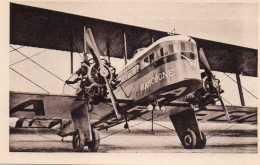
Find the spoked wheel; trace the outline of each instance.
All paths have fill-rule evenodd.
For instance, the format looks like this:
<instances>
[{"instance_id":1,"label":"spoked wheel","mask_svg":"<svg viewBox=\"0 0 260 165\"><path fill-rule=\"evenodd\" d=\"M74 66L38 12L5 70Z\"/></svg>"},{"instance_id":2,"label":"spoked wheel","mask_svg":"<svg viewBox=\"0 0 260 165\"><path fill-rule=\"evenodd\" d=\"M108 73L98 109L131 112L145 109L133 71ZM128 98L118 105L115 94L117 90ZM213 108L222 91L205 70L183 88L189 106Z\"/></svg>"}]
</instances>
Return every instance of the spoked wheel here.
<instances>
[{"instance_id":1,"label":"spoked wheel","mask_svg":"<svg viewBox=\"0 0 260 165\"><path fill-rule=\"evenodd\" d=\"M201 131L202 139L203 140L197 140L196 145L195 147L199 149L203 149L206 145L206 137L205 133Z\"/></svg>"},{"instance_id":2,"label":"spoked wheel","mask_svg":"<svg viewBox=\"0 0 260 165\"><path fill-rule=\"evenodd\" d=\"M85 136L83 132L83 131L78 129L78 130L75 131L73 135L73 141L72 139L73 147L73 151L78 152L82 152L84 150L85 140Z\"/></svg>"},{"instance_id":3,"label":"spoked wheel","mask_svg":"<svg viewBox=\"0 0 260 165\"><path fill-rule=\"evenodd\" d=\"M196 136L194 132L190 130L186 131L185 131L183 135L182 144L184 148L189 149L194 149L196 145Z\"/></svg>"},{"instance_id":4,"label":"spoked wheel","mask_svg":"<svg viewBox=\"0 0 260 165\"><path fill-rule=\"evenodd\" d=\"M98 149L100 144L100 139L98 131L96 129L92 129L92 135L93 141L92 142L88 142L87 144L89 152L97 152Z\"/></svg>"}]
</instances>

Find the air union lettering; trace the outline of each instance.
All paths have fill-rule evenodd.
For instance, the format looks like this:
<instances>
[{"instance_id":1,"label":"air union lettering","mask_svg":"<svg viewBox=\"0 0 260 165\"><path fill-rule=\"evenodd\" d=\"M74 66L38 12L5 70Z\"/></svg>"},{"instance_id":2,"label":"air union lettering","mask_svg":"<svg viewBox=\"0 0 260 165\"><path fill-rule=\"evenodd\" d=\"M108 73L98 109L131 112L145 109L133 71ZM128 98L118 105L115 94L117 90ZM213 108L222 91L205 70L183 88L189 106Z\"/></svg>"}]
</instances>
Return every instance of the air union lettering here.
<instances>
[{"instance_id":1,"label":"air union lettering","mask_svg":"<svg viewBox=\"0 0 260 165\"><path fill-rule=\"evenodd\" d=\"M171 70L164 71L153 77L147 81L142 84L141 85L141 91L148 89L150 87L156 83L160 81L169 77L175 76L174 75L174 71L173 69L169 69Z\"/></svg>"}]
</instances>

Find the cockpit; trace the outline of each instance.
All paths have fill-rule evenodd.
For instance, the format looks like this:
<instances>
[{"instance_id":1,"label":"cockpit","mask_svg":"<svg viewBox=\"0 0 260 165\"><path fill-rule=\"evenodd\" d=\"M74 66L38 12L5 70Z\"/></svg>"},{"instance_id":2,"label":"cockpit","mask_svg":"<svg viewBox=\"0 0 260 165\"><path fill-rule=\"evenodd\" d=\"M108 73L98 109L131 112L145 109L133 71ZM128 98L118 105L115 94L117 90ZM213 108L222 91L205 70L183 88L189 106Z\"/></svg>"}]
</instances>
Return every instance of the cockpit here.
<instances>
[{"instance_id":1,"label":"cockpit","mask_svg":"<svg viewBox=\"0 0 260 165\"><path fill-rule=\"evenodd\" d=\"M181 58L184 59L186 58L194 60L197 59L197 49L195 44L191 42L181 42Z\"/></svg>"}]
</instances>

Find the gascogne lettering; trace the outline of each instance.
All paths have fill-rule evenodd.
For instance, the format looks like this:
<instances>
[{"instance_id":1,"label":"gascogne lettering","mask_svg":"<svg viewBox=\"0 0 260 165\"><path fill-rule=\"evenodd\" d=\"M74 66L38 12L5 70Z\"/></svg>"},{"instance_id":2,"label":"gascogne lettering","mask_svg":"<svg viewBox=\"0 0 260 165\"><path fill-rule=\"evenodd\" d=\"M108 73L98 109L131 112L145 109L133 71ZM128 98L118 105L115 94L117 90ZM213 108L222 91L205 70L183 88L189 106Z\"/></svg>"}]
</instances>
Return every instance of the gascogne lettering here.
<instances>
[{"instance_id":1,"label":"gascogne lettering","mask_svg":"<svg viewBox=\"0 0 260 165\"><path fill-rule=\"evenodd\" d=\"M153 77L147 81L145 83L141 84L141 91L146 90L152 86L153 85L164 79L166 79L166 78L174 76L174 71L173 69L169 69L171 70L164 71Z\"/></svg>"}]
</instances>

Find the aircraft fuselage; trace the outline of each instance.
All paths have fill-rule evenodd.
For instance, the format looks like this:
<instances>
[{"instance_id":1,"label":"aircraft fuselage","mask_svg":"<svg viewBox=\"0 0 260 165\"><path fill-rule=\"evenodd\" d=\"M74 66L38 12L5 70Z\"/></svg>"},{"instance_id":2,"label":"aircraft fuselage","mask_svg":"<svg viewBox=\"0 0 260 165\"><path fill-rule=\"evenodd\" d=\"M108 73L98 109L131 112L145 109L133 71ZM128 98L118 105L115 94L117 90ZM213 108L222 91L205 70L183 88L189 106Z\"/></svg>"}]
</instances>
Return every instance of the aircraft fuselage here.
<instances>
[{"instance_id":1,"label":"aircraft fuselage","mask_svg":"<svg viewBox=\"0 0 260 165\"><path fill-rule=\"evenodd\" d=\"M119 98L132 98L136 101L142 100L145 102L155 101L164 97L170 98L173 100L192 92L201 87L201 81L198 58L198 53L195 41L187 36L176 35L162 38L140 52L136 53L133 59L130 60L119 73L119 78L121 82L113 93Z\"/></svg>"}]
</instances>

